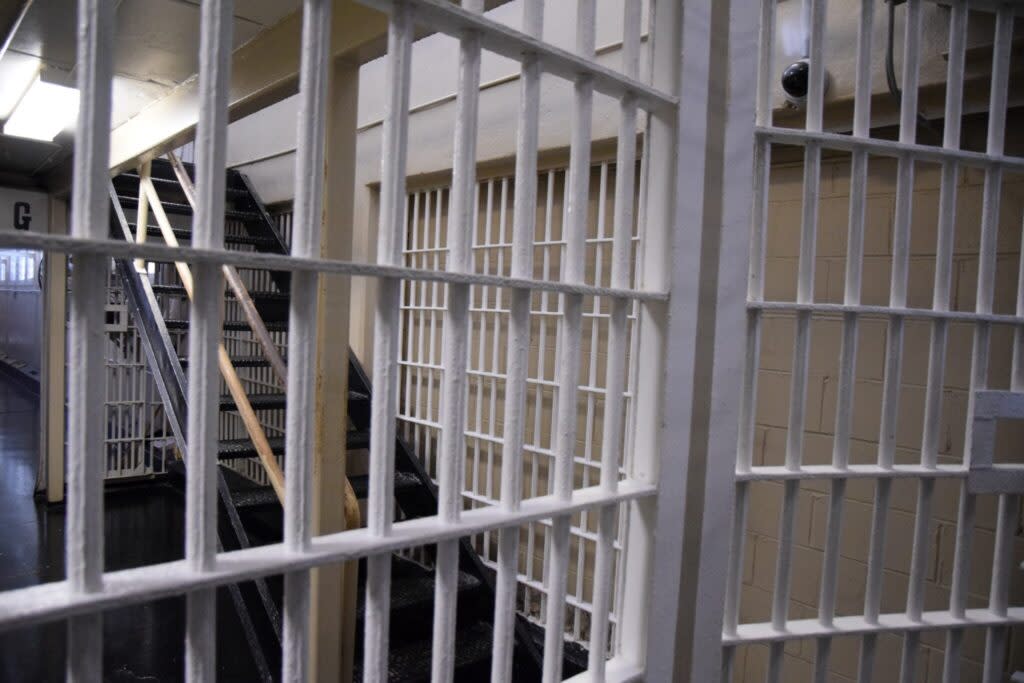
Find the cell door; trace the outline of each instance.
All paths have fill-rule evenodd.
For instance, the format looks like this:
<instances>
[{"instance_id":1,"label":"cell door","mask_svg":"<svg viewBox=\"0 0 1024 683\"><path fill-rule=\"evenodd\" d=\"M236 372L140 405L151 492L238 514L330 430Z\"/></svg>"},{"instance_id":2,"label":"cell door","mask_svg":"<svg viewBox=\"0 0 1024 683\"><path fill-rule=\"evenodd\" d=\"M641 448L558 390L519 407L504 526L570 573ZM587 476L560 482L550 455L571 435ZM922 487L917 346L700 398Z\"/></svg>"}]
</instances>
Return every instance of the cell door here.
<instances>
[{"instance_id":1,"label":"cell door","mask_svg":"<svg viewBox=\"0 0 1024 683\"><path fill-rule=\"evenodd\" d=\"M1013 42L1020 37L1019 4L995 2L825 2L788 3L760 2L752 206L743 349L731 357L742 367L735 455L708 467L705 511L725 516L722 540L711 539L697 574L712 603L722 605L722 620L696 626L695 636L721 645L694 654L694 680L753 681L1006 681L1022 664L1020 621L1024 615L1019 481L1012 462L1020 463L1020 417L1024 391L1024 272L1020 268L1024 160L1015 127ZM805 84L798 110L781 107L782 75L791 64Z\"/></svg>"}]
</instances>

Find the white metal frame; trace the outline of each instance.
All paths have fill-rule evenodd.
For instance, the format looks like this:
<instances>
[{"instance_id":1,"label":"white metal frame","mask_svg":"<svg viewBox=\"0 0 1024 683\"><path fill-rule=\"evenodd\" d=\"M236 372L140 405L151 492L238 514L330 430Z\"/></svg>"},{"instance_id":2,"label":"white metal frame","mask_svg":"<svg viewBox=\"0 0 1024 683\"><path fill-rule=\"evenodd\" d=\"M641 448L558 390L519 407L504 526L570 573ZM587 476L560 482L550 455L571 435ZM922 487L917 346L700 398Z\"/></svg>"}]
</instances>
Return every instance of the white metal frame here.
<instances>
[{"instance_id":1,"label":"white metal frame","mask_svg":"<svg viewBox=\"0 0 1024 683\"><path fill-rule=\"evenodd\" d=\"M1019 508L1019 489L991 483L991 474L972 460L981 442L976 434L973 452L970 423L990 425L999 404L1019 408L1024 317L1019 295L1014 315L994 315L995 239L1003 170L1019 171L1024 160L1003 155L1013 3L991 5L955 0L952 4L945 118L949 122L941 148L916 142L918 78L923 0L908 0L902 76L903 91L898 142L870 137L872 29L876 2L861 1L853 135L822 132L826 0L808 0L810 79L806 124L802 130L772 126L772 97L777 75L772 62L776 0L761 0L755 154L747 304L747 338L734 472L706 487L734 510L729 544L718 544L710 558L711 571L698 573L698 592L720 590L717 574L727 569L719 637L722 648L693 649L701 681L730 680L734 655L741 646L768 645L767 681L783 681L783 650L789 641L808 639L815 643L814 680L827 680L832 640L844 636L860 637L859 681L871 681L878 636L887 632L903 636L900 681L915 681L921 633L933 629L947 634L943 681L958 682L963 633L968 626L988 629L983 676L986 683L1000 680L1009 627L1024 620L1024 608L1008 604L1008 575L1012 569L1011 536ZM804 147L803 209L796 299L792 301L765 301L765 260L770 159L774 143ZM786 458L783 466L758 466L752 458L762 317L767 311L786 311L794 317L795 337ZM813 289L821 156L823 148L852 152L852 168L845 298L842 304L818 302ZM802 455L812 318L842 315L843 328L833 456L831 465L804 465ZM777 561L770 622L740 624L739 611L751 485L764 481L783 483L784 494L779 522ZM860 303L868 155L895 157L898 163L890 305L868 306ZM883 316L889 322L877 465L849 464L858 323L865 316ZM793 566L793 526L801 480L828 480L831 486L817 617L794 619L788 615ZM835 610L844 495L847 482L856 477L876 480L876 493L863 615L837 616ZM964 55L968 8L997 11L987 147L984 154L960 150ZM915 162L940 162L942 173L933 307L908 308L909 237ZM963 417L968 426L963 465L939 465L936 458L948 325L957 320L974 325L970 408ZM977 301L974 311L949 311L957 178L963 167L981 168L985 175ZM894 465L905 320L916 318L931 321L931 336L920 464ZM916 478L919 487L906 608L902 613L881 614L881 582L891 485L896 477ZM934 485L939 476L962 480L951 599L948 609L924 611L924 581ZM980 491L1000 494L990 602L986 608L966 608L967 575L977 497ZM987 392L990 331L998 323L1015 330L1011 393Z\"/></svg>"},{"instance_id":2,"label":"white metal frame","mask_svg":"<svg viewBox=\"0 0 1024 683\"><path fill-rule=\"evenodd\" d=\"M196 217L192 247L108 241L107 152L109 145L113 4L100 0L79 1L78 85L82 95L74 169L72 235L2 234L0 244L68 253L76 259L71 309L68 476L67 580L0 594L0 629L57 619L69 619L68 679L95 680L101 677L102 609L187 594L186 674L189 680L210 680L215 670L214 587L257 576L285 573L283 680L304 680L307 673L310 568L361 557L368 557L364 669L367 682L387 679L391 552L431 544L439 544L433 676L445 681L452 673L457 539L485 532L500 534L493 680L509 680L519 526L551 519L544 680L561 680L571 518L587 510L599 516L592 652L587 680L625 680L670 668L674 649L658 647L676 634L676 618L662 620L665 595L680 596L680 559L662 549L682 550L689 426L699 312L703 281L720 269L718 250L691 246L741 217L730 200L719 216L702 212L704 159L721 172L727 154L742 148L744 108L726 116L725 148L709 149L699 131L737 97L743 78L725 79L733 90L723 91L710 79L713 52L735 58L750 35L744 11L749 0L654 3L651 84L638 78L639 2L625 1L626 57L622 70L596 63L594 51L595 0L581 0L575 53L544 43L539 0L526 1L525 31L513 30L481 14L482 2L467 0L461 7L441 0L363 0L389 13L388 68L377 264L319 259L326 79L331 1L304 0L293 250L288 256L229 251L223 248L223 176L232 1L208 0L202 4ZM102 379L105 271L111 257L190 262L196 277L189 338L189 462L186 496L186 557L182 561L115 572L103 571L102 414L89 392ZM284 543L228 553L216 553L213 467L217 433L217 345L220 336L221 264L292 271L289 350ZM533 226L527 210L515 212L511 276L476 273L470 267L466 212L472 209L480 50L490 50L523 63L515 204L534 206L540 73L572 80L575 90L568 182L566 259L559 280L534 277L530 256ZM320 272L377 278L368 527L314 537L310 533L314 296L307 296ZM402 264L411 47L416 26L447 32L461 42L451 253L443 271ZM447 285L439 516L393 522L394 439L399 396L400 292L403 279ZM468 297L470 286L509 290L514 343L509 346L510 386L519 406L507 401L509 424L519 429L504 444L500 505L468 510L461 506ZM630 446L621 478L617 448L603 448L600 483L579 488L573 480L583 300L588 296L610 301L613 344L624 349L630 305L638 308L636 405L628 427L608 419L604 438L617 444L622 429ZM525 372L522 361L531 293L551 293L562 299L553 488L550 494L521 500L517 480L521 477ZM618 99L622 116L613 236L611 287L585 282L583 263L591 148L590 120L595 92ZM642 108L648 116L641 224L643 269L638 286L630 287L629 267L634 119ZM622 508L630 507L620 605L611 605L614 519ZM617 360L606 370L611 402L620 402L627 369ZM600 653L613 607L621 625L608 662ZM715 191L750 179L742 164L718 177ZM707 243L733 254L735 237Z\"/></svg>"}]
</instances>

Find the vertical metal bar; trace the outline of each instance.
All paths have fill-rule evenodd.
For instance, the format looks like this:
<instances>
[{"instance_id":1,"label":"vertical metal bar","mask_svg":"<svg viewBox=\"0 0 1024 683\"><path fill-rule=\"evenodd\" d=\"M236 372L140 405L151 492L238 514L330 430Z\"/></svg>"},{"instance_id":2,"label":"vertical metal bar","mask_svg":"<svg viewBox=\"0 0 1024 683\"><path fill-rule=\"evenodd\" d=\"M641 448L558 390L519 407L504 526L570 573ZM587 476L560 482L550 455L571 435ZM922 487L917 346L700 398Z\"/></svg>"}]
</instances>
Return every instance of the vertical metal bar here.
<instances>
[{"instance_id":1,"label":"vertical metal bar","mask_svg":"<svg viewBox=\"0 0 1024 683\"><path fill-rule=\"evenodd\" d=\"M448 524L457 523L460 517L465 463L465 428L470 311L470 288L468 284L449 283L447 287L448 299L443 323L441 409L441 435L438 455L439 521ZM449 208L447 271L455 273L470 273L473 267L471 250L474 210L476 155L481 49L479 34L467 31L460 39L460 57L454 138L453 177ZM458 539L438 543L436 570L432 680L436 682L450 681L454 678L455 638L458 568ZM483 12L483 0L463 0L463 7L474 12Z\"/></svg>"},{"instance_id":2,"label":"vertical metal bar","mask_svg":"<svg viewBox=\"0 0 1024 683\"><path fill-rule=\"evenodd\" d=\"M592 76L580 74L574 82L574 105L566 195L565 263L561 275L562 282L585 283L585 241L587 231L593 91ZM579 378L582 311L582 295L563 294L561 298L563 313L561 324L557 401L555 423L554 495L566 503L572 499L577 426L577 402ZM548 683L561 680L565 614L565 594L570 546L570 516L560 516L553 520L551 535L551 559L547 579L548 598L546 615L543 680ZM596 7L595 0L579 0L577 8L577 54L592 61L595 57Z\"/></svg>"},{"instance_id":3,"label":"vertical metal bar","mask_svg":"<svg viewBox=\"0 0 1024 683\"><path fill-rule=\"evenodd\" d=\"M626 377L625 359L628 353L628 314L630 303L623 299L612 299L610 312L601 454L600 485L604 491L613 492L617 489L619 464L622 460L624 430ZM627 95L620 102L620 116L615 181L615 191L610 282L612 287L626 289L630 287L636 158L637 105L634 97ZM612 606L616 506L607 506L599 509L598 536L594 562L595 568L589 663L589 670L596 683L604 681L608 644L610 610ZM641 1L627 0L624 4L622 58L624 75L636 78L639 74L641 19Z\"/></svg>"},{"instance_id":4,"label":"vertical metal bar","mask_svg":"<svg viewBox=\"0 0 1024 683\"><path fill-rule=\"evenodd\" d=\"M770 179L771 145L767 140L756 140L754 157L753 216L750 229L749 265L747 295L748 301L759 302L764 300L765 242L768 224L768 203ZM755 433L756 405L761 343L762 312L759 308L747 312L747 340L741 396L736 471L747 471L752 467ZM749 506L750 483L741 482L736 485L735 515L724 607L723 630L733 634L738 626L747 515ZM774 72L773 67L776 6L776 0L762 0L759 27L758 72L756 106L756 123L760 126L771 126L773 115Z\"/></svg>"},{"instance_id":5,"label":"vertical metal bar","mask_svg":"<svg viewBox=\"0 0 1024 683\"><path fill-rule=\"evenodd\" d=\"M292 274L289 318L285 460L284 545L292 552L304 552L310 543L312 507L312 474L316 380L317 294L318 275L314 272L296 272ZM330 52L331 0L304 0L295 181L295 203L291 255L302 259L320 256L324 173L325 122ZM308 674L310 574L308 569L285 574L282 656L282 678L286 681L303 681Z\"/></svg>"},{"instance_id":6,"label":"vertical metal bar","mask_svg":"<svg viewBox=\"0 0 1024 683\"><path fill-rule=\"evenodd\" d=\"M527 278L533 277L533 258L537 197L537 155L539 124L540 68L537 55L523 55L521 69L514 190L511 262L511 277ZM518 509L522 496L523 452L530 339L530 291L517 289L510 292L504 416L504 439L501 458L500 506L504 511L513 512ZM499 531L498 559L491 680L497 683L511 682L518 568L520 527L510 527ZM523 31L529 35L540 38L543 26L543 0L525 0L523 10ZM539 352L542 357L544 350L542 345ZM526 560L532 566L532 556Z\"/></svg>"},{"instance_id":7,"label":"vertical metal bar","mask_svg":"<svg viewBox=\"0 0 1024 683\"><path fill-rule=\"evenodd\" d=\"M394 504L393 487L394 469L395 423L398 399L399 365L400 282L393 279L379 280L375 317L374 350L374 399L371 406L370 477L367 522L371 533L382 536L390 535ZM413 30L411 9L403 2L397 2L389 23L387 72L388 96L382 138L381 199L377 256L379 264L400 265L404 230L406 153L407 149L411 50ZM368 557L365 622L364 675L367 683L386 681L388 674L388 635L390 604L390 553L383 553Z\"/></svg>"},{"instance_id":8,"label":"vertical metal bar","mask_svg":"<svg viewBox=\"0 0 1024 683\"><path fill-rule=\"evenodd\" d=\"M802 221L797 284L797 303L813 303L821 162L821 148L818 142L809 142L805 150L802 207ZM802 463L811 339L811 312L801 311L796 314L795 336L790 395L791 401L787 433L786 468L798 469ZM778 550L771 620L775 628L784 629L788 617L794 524L800 484L798 479L785 481L783 504L780 518ZM809 0L810 4L809 51L810 72L807 104L806 131L817 132L822 131L823 101L825 83L824 52L825 1ZM771 683L778 683L782 672L783 644L779 642L770 646L767 680Z\"/></svg>"},{"instance_id":9,"label":"vertical metal bar","mask_svg":"<svg viewBox=\"0 0 1024 683\"><path fill-rule=\"evenodd\" d=\"M104 403L95 400L95 388L104 386L105 360L104 305L106 301L109 259L100 255L76 256L70 311L70 343L68 401L69 410L67 464L66 574L71 591L83 593L101 590L103 581L104 543L103 533ZM72 237L102 239L107 236L109 212L107 164L109 156L114 5L103 0L80 0L78 5L77 84L81 97L77 128L78 133L73 164L71 233ZM93 681L101 678L102 648L102 614L97 612L69 619L66 671L68 681Z\"/></svg>"},{"instance_id":10,"label":"vertical metal bar","mask_svg":"<svg viewBox=\"0 0 1024 683\"><path fill-rule=\"evenodd\" d=\"M213 264L194 264L193 298L190 308L188 394L186 493L186 557L196 571L209 571L213 567L217 545L216 474L219 407L219 380L218 351L222 330L223 285L220 268ZM225 170L227 131L227 105L233 20L233 0L214 0L201 5L200 71L199 72L200 108L197 132L196 199L192 243L196 248L221 249L224 243ZM215 677L216 666L215 589L205 589L187 595L186 678L191 681L206 681ZM138 236L145 234L147 220L139 219ZM144 183L140 181L140 195L149 196L143 191ZM143 169L148 180L149 163Z\"/></svg>"},{"instance_id":11,"label":"vertical metal bar","mask_svg":"<svg viewBox=\"0 0 1024 683\"><path fill-rule=\"evenodd\" d=\"M996 16L986 153L990 155L1001 155L1004 149L1012 35L1015 15L1011 5L999 5ZM997 243L1002 185L1002 167L989 165L986 169L983 194L981 237L975 312L990 313L993 309ZM1013 570L1013 536L1019 520L1020 497L1012 494L1000 494L999 498L989 603L989 610L1003 617L1007 613L1010 577ZM976 391L987 386L989 344L991 331L991 323L978 323L975 330L968 418L968 445L971 438L970 433ZM994 626L987 629L982 681L986 683L997 683L1002 679L1010 628L1005 626ZM1020 390L1019 331L1015 329L1015 344L1011 381L1013 389ZM1018 297L1017 307L1022 307Z\"/></svg>"},{"instance_id":12,"label":"vertical metal bar","mask_svg":"<svg viewBox=\"0 0 1024 683\"><path fill-rule=\"evenodd\" d=\"M859 319L857 313L846 313L844 317L840 356L840 369L832 463L837 468L846 468L848 464L856 379L856 363ZM847 265L845 275L844 304L859 305L861 298L868 156L864 149L852 153ZM836 589L841 541L846 480L839 478L832 480L819 605L819 620L823 626L831 626L835 613ZM872 35L874 23L874 0L862 0L858 33L857 66L855 92L854 137L870 137ZM820 683L828 679L831 638L819 638L815 667L815 680Z\"/></svg>"},{"instance_id":13,"label":"vertical metal bar","mask_svg":"<svg viewBox=\"0 0 1024 683\"><path fill-rule=\"evenodd\" d=\"M1020 509L1020 496L1012 494L1000 494L998 507L989 601L989 609L995 616L1007 617L1011 576L1016 569L1013 560L1013 545ZM1010 627L1005 625L991 626L987 628L982 680L986 683L998 683L1004 679L1004 669L1006 662L1006 652L1010 634Z\"/></svg>"}]
</instances>

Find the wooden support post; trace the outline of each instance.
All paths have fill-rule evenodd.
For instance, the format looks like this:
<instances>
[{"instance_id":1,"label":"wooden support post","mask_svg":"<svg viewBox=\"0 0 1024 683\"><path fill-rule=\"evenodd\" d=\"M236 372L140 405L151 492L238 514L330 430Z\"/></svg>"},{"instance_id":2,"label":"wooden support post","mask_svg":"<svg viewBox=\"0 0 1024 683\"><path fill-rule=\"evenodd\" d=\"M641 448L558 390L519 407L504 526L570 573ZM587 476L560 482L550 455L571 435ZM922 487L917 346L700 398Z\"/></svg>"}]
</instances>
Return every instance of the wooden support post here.
<instances>
[{"instance_id":1,"label":"wooden support post","mask_svg":"<svg viewBox=\"0 0 1024 683\"><path fill-rule=\"evenodd\" d=\"M318 293L318 314L316 413L314 465L313 534L321 534L339 531L359 525L358 506L346 480L346 463L350 281L347 276L320 274ZM356 111L358 96L358 63L338 58L333 64L328 102L324 218L320 256L335 259L349 259L351 255L355 171ZM314 569L312 573L310 679L322 681L351 681L354 653L357 565L356 561Z\"/></svg>"},{"instance_id":2,"label":"wooden support post","mask_svg":"<svg viewBox=\"0 0 1024 683\"><path fill-rule=\"evenodd\" d=\"M44 467L46 498L51 504L64 500L65 425L65 381L67 260L63 253L53 251L45 255L43 291L43 347L41 355L40 416L41 439L40 446ZM50 199L48 231L52 234L67 235L67 205L63 200Z\"/></svg>"}]
</instances>

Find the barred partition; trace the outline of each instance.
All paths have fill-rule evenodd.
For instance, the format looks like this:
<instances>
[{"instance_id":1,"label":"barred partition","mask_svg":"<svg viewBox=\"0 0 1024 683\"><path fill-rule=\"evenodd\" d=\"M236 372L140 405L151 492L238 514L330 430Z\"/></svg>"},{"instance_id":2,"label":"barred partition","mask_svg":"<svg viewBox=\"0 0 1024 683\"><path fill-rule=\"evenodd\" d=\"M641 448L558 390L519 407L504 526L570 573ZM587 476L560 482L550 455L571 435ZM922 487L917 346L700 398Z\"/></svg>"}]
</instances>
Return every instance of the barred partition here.
<instances>
[{"instance_id":1,"label":"barred partition","mask_svg":"<svg viewBox=\"0 0 1024 683\"><path fill-rule=\"evenodd\" d=\"M918 94L924 0L910 0L899 10L903 23L898 140L872 130L872 58L882 48L873 43L874 15L885 7L871 0L861 2L852 136L823 131L824 57L828 42L825 0L809 0L808 11L810 76L805 123L792 129L772 125L772 97L782 65L773 63L776 1L762 2L745 369L735 473L720 494L736 503L731 548L718 556L729 572L724 595L724 678L739 681L1007 681L1010 629L1024 618L1020 589L1019 486L980 470L992 457L993 442L972 437L973 425L1015 415L1022 398L1023 271L1019 271L1021 228L1020 190L1024 159L1004 155L1014 3L950 1L944 124L941 144L922 144ZM964 66L969 9L995 13L986 140L983 151L963 150ZM1006 423L1008 454L1019 459L1020 430ZM794 145L802 150L802 164L772 164L776 155L789 155ZM840 228L831 219L838 198L847 217ZM892 199L879 190L891 181L895 189Z\"/></svg>"},{"instance_id":2,"label":"barred partition","mask_svg":"<svg viewBox=\"0 0 1024 683\"><path fill-rule=\"evenodd\" d=\"M503 452L509 446L503 427L507 426L510 328L510 294L497 287L482 285L470 287L467 384L466 465L462 496L469 509L501 504ZM583 306L577 407L579 423L573 466L575 479L585 487L601 481L604 450L611 451L616 480L625 475L623 425L631 394L625 387L636 313L613 310L615 304L605 297L585 296ZM412 282L402 292L401 402L398 416L404 437L436 478L440 425L440 381L445 367L440 361L445 289L441 283ZM520 485L524 499L547 495L553 489L553 438L561 309L558 297L538 291L529 303L529 341L524 380L526 411L512 418L521 420L522 443L514 448L523 454ZM585 246L584 281L597 286L611 286L614 276L631 282L639 238L634 221L636 192L627 194L623 212L616 206L616 165L606 160L591 167ZM515 185L513 177L501 176L478 182L474 196L472 257L476 273L510 276ZM570 608L565 638L589 647L593 637L596 550L600 535L600 517L584 510L570 524L570 565L566 601ZM536 224L529 248L534 252L534 272L544 279L560 278L565 258L565 167L542 170L537 179L536 206L527 209ZM447 251L449 188L439 187L411 192L406 209L408 228L403 250L405 266L443 269ZM542 521L523 527L517 574L517 611L543 626L547 596L543 572L550 555L550 522ZM475 540L485 564L497 569L499 538L486 531ZM618 558L624 524L612 522L613 556ZM612 315L626 315L621 337L611 341ZM620 231L614 221L623 221L626 245L618 255L613 232ZM608 380L617 381L619 401L608 399ZM635 163L631 163L624 187L636 182ZM614 573L610 600L616 595ZM623 260L612 264L613 251Z\"/></svg>"},{"instance_id":3,"label":"barred partition","mask_svg":"<svg viewBox=\"0 0 1024 683\"><path fill-rule=\"evenodd\" d=\"M368 682L388 679L391 552L438 545L433 677L448 681L453 663L458 538L486 538L497 573L493 680L509 680L522 558L539 555L546 570L529 578L529 592L545 596L537 615L545 624L544 681L561 680L564 636L589 637L579 612L589 612L590 680L660 679L674 664L675 648L664 644L693 613L664 615L665 606L679 607L686 473L691 453L688 435L697 343L699 273L719 269L715 247L704 256L690 246L734 233L703 212L705 154L721 169L724 150L709 150L699 132L711 120L742 140L746 110L730 106L744 88L742 69L727 92L708 89L709 63L719 68L747 48L746 2L657 2L650 22L652 78L638 78L640 1L623 1L624 63L617 69L597 63L594 48L595 0L579 0L577 47L571 52L542 41L542 2L526 0L522 31L488 19L479 0L364 0L388 14L388 72L376 264L319 259L326 88L332 1L304 0L295 199L290 256L224 250L224 171L232 2L209 0L202 4L196 204L191 248L108 240L108 163L114 2L80 0L77 75L81 96L74 163L71 236L3 233L3 246L62 251L75 258L70 312L67 580L0 593L0 629L65 618L69 620L68 680L100 679L103 609L187 594L186 673L189 680L212 680L215 670L214 587L258 576L284 573L283 680L307 678L311 568L367 556L364 677ZM90 395L104 377L106 276L111 257L189 262L195 281L189 335L185 560L109 573L103 565L104 410ZM292 271L283 543L222 553L216 547L215 463L219 386L216 367L223 264ZM375 323L368 527L315 537L310 534L311 466L317 313L314 292L319 272L374 278L378 283ZM441 31L460 39L461 55L452 188L446 199L445 259L408 265L402 248L410 234L406 211L424 211L426 196L408 201L405 185L411 46L416 29ZM401 404L402 343L417 336L411 322L403 334L402 293L436 288L430 304L444 334L434 339L437 440L432 456L439 485L439 516L412 520L394 520L394 439ZM487 181L481 203L513 207L502 236L500 218L474 240L476 104L480 54L486 49L523 64L514 180ZM562 229L537 246L538 200L537 143L541 73L572 81L575 101L568 169L540 176L565 196ZM621 103L617 164L592 167L590 123L595 95ZM505 400L493 399L494 342L471 332L508 311L505 363ZM631 282L637 116L647 120L638 230L643 248ZM487 497L488 505L463 509L465 463L469 461L472 495ZM593 326L607 326L607 363L593 356ZM487 395L486 417L466 419L466 405ZM529 344L538 325L547 325L544 348L533 354ZM589 552L593 554L593 588L579 588ZM629 422L625 422L627 372L635 373ZM720 177L707 185L709 196L728 188ZM617 537L624 550L615 573Z\"/></svg>"}]
</instances>

